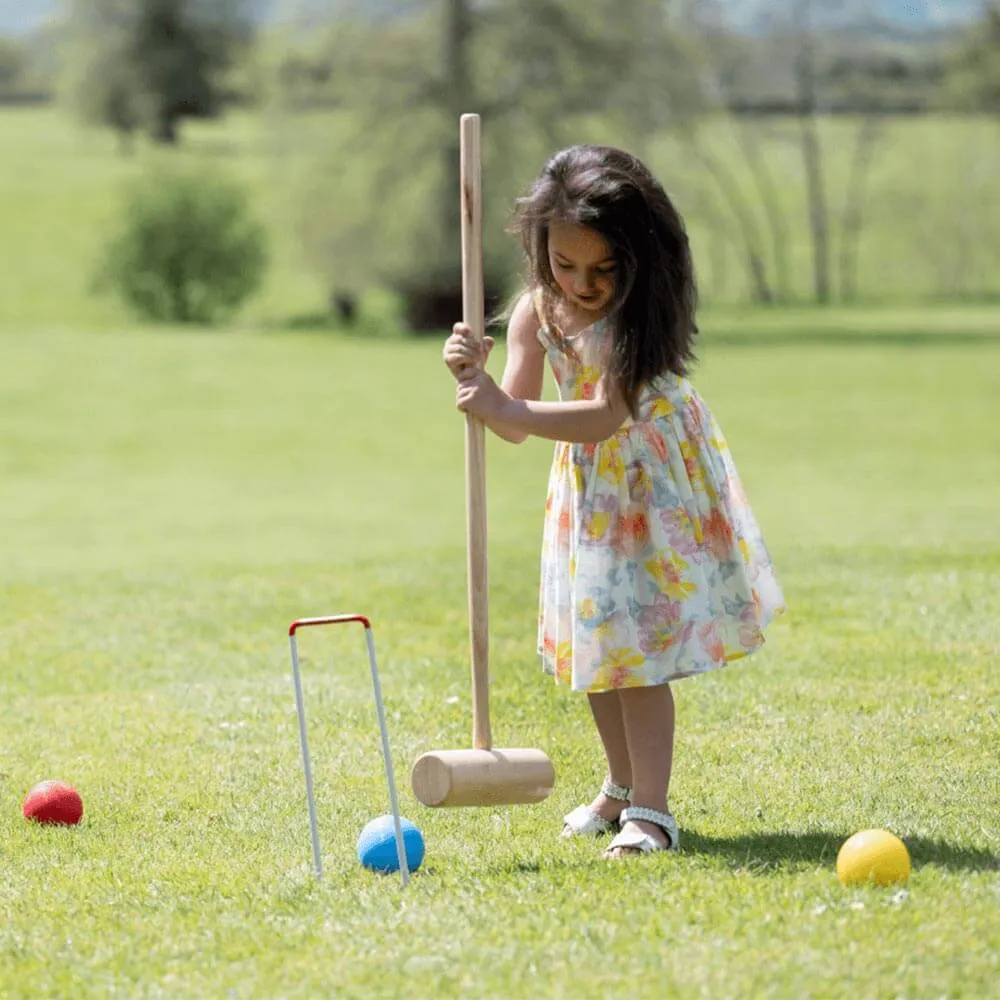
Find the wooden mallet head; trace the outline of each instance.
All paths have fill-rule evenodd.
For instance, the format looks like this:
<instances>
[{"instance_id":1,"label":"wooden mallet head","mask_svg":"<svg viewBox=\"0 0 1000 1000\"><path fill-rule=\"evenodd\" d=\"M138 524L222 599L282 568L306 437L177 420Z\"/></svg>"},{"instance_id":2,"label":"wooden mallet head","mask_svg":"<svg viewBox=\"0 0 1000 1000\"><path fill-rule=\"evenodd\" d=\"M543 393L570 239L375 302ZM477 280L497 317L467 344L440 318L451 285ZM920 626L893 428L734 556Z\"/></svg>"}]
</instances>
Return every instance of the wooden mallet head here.
<instances>
[{"instance_id":1,"label":"wooden mallet head","mask_svg":"<svg viewBox=\"0 0 1000 1000\"><path fill-rule=\"evenodd\" d=\"M412 767L411 782L415 795L422 804L433 807L486 806L540 803L550 794L554 786L555 777L552 763L545 753L536 749L460 749L430 752L421 756Z\"/></svg>"},{"instance_id":2,"label":"wooden mallet head","mask_svg":"<svg viewBox=\"0 0 1000 1000\"><path fill-rule=\"evenodd\" d=\"M552 761L539 749L492 749L488 705L488 583L485 474L485 427L478 419L466 415L466 495L468 542L468 586L472 669L473 749L437 751L424 754L414 764L410 780L417 799L426 806L486 806L536 803L546 798L554 788L555 776ZM465 114L460 122L461 172L463 319L481 344L484 333L484 294L482 260L482 219L479 115Z\"/></svg>"}]
</instances>

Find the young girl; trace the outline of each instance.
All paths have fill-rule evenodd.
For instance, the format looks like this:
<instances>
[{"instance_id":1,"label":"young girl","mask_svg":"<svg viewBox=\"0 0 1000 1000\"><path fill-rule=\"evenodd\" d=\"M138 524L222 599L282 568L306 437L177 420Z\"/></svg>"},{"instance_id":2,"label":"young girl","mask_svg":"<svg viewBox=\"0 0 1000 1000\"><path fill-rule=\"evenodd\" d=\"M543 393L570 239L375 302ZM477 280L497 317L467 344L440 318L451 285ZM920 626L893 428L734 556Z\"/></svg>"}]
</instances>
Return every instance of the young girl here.
<instances>
[{"instance_id":1,"label":"young girl","mask_svg":"<svg viewBox=\"0 0 1000 1000\"><path fill-rule=\"evenodd\" d=\"M458 380L457 405L515 444L531 434L557 442L549 483L541 565L539 649L546 672L586 694L607 760L608 776L595 800L564 817L563 836L593 836L616 831L605 855L612 857L678 848L680 836L667 804L674 735L674 704L669 682L711 670L755 652L764 642L762 630L783 607L782 593L719 425L686 376L696 333L694 272L684 224L661 186L637 159L612 147L576 146L553 155L518 208L515 225L526 254L530 282L508 320L508 360L500 387L484 370L493 339L477 347L467 326L457 324L443 351L445 362ZM546 359L558 382L560 402L540 402Z\"/></svg>"}]
</instances>

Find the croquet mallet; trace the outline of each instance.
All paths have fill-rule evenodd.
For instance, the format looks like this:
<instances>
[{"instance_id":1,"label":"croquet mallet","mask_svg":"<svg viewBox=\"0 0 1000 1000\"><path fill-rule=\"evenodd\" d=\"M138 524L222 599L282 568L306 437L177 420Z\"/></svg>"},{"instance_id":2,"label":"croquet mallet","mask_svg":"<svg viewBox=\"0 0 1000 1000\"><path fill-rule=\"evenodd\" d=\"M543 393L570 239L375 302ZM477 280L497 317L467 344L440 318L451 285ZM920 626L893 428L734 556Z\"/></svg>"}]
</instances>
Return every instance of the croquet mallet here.
<instances>
[{"instance_id":1,"label":"croquet mallet","mask_svg":"<svg viewBox=\"0 0 1000 1000\"><path fill-rule=\"evenodd\" d=\"M548 797L555 783L554 767L546 754L538 749L497 749L492 746L488 701L489 687L488 585L485 465L485 426L479 419L466 414L466 479L468 590L472 676L473 748L427 752L412 767L411 782L415 797L427 807L484 806L537 803ZM463 322L470 327L479 345L483 341L485 321L482 251L482 210L479 115L465 114L460 118Z\"/></svg>"}]
</instances>

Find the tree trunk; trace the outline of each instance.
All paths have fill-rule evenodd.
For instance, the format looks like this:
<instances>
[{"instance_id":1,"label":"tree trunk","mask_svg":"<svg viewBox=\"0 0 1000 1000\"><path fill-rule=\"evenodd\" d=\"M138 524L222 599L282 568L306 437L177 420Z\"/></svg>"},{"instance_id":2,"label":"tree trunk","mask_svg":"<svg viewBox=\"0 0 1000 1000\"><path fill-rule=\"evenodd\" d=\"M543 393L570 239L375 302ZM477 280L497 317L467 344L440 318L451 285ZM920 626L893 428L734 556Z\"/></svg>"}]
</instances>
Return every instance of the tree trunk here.
<instances>
[{"instance_id":1,"label":"tree trunk","mask_svg":"<svg viewBox=\"0 0 1000 1000\"><path fill-rule=\"evenodd\" d=\"M477 111L471 104L471 83L468 64L468 49L472 30L470 0L446 0L445 48L446 104L451 119L446 130L447 140L442 151L444 166L440 196L440 216L443 238L442 247L455 251L451 256L460 269L460 249L461 215L459 191L460 155L458 120L462 113Z\"/></svg>"},{"instance_id":2,"label":"tree trunk","mask_svg":"<svg viewBox=\"0 0 1000 1000\"><path fill-rule=\"evenodd\" d=\"M117 129L119 154L124 157L131 157L135 151L135 145L134 130L131 128L126 128L122 127Z\"/></svg>"},{"instance_id":3,"label":"tree trunk","mask_svg":"<svg viewBox=\"0 0 1000 1000\"><path fill-rule=\"evenodd\" d=\"M842 229L840 260L840 294L845 301L853 301L857 295L857 266L858 248L864 225L864 210L866 202L867 186L874 153L881 130L880 118L873 113L865 117L858 131L848 178L846 198L842 216Z\"/></svg>"},{"instance_id":4,"label":"tree trunk","mask_svg":"<svg viewBox=\"0 0 1000 1000\"><path fill-rule=\"evenodd\" d=\"M725 111L740 151L759 194L772 243L772 258L776 274L776 296L767 284L763 261L763 236L754 224L754 241L756 248L751 254L749 264L759 288L765 288L766 301L789 299L791 289L789 257L790 244L786 219L774 182L754 133L733 110L733 96L719 68L717 49L710 36L700 48L700 60L703 65L702 88L713 96L718 106Z\"/></svg>"},{"instance_id":5,"label":"tree trunk","mask_svg":"<svg viewBox=\"0 0 1000 1000\"><path fill-rule=\"evenodd\" d=\"M813 280L815 301L820 304L828 304L831 298L830 275L830 247L828 217L822 163L822 155L815 115L803 115L800 121L803 157L806 179L809 220L813 246Z\"/></svg>"},{"instance_id":6,"label":"tree trunk","mask_svg":"<svg viewBox=\"0 0 1000 1000\"><path fill-rule=\"evenodd\" d=\"M153 125L153 139L160 144L176 145L178 141L177 121L179 117L172 108L160 108Z\"/></svg>"},{"instance_id":7,"label":"tree trunk","mask_svg":"<svg viewBox=\"0 0 1000 1000\"><path fill-rule=\"evenodd\" d=\"M735 218L744 244L748 274L753 290L754 301L768 305L774 301L774 295L768 280L767 271L762 251L762 239L757 221L742 195L738 184L723 163L712 157L698 142L692 133L688 141L695 156L713 179Z\"/></svg>"},{"instance_id":8,"label":"tree trunk","mask_svg":"<svg viewBox=\"0 0 1000 1000\"><path fill-rule=\"evenodd\" d=\"M791 244L788 233L787 221L772 177L755 136L749 134L742 122L736 121L736 128L738 141L760 194L772 241L772 258L774 263L776 279L776 298L780 301L787 301L791 294L789 251Z\"/></svg>"},{"instance_id":9,"label":"tree trunk","mask_svg":"<svg viewBox=\"0 0 1000 1000\"><path fill-rule=\"evenodd\" d=\"M818 107L815 58L815 39L807 27L801 34L796 71L799 93L799 125L807 194L809 221L813 245L813 280L815 301L820 304L828 304L831 300L829 217L825 186L822 151L818 127Z\"/></svg>"}]
</instances>

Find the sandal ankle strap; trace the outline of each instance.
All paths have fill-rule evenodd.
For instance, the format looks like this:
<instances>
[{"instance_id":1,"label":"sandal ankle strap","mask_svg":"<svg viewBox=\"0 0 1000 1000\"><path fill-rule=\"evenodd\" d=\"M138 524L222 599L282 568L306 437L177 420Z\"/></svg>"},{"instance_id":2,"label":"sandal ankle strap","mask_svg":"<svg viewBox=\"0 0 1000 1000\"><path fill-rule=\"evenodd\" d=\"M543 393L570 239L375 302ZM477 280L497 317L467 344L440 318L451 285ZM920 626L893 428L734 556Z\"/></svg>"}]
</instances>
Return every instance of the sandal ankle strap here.
<instances>
[{"instance_id":1,"label":"sandal ankle strap","mask_svg":"<svg viewBox=\"0 0 1000 1000\"><path fill-rule=\"evenodd\" d=\"M632 787L626 786L618 785L611 782L610 778L605 778L601 788L601 793L609 798L625 802L629 802L631 798Z\"/></svg>"},{"instance_id":2,"label":"sandal ankle strap","mask_svg":"<svg viewBox=\"0 0 1000 1000\"><path fill-rule=\"evenodd\" d=\"M672 839L676 839L677 827L675 819L671 814L646 807L638 806L630 806L622 810L619 820L622 825L630 821L642 821L651 823L659 827Z\"/></svg>"}]
</instances>

